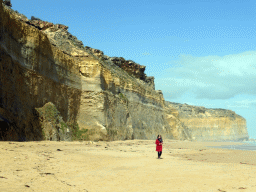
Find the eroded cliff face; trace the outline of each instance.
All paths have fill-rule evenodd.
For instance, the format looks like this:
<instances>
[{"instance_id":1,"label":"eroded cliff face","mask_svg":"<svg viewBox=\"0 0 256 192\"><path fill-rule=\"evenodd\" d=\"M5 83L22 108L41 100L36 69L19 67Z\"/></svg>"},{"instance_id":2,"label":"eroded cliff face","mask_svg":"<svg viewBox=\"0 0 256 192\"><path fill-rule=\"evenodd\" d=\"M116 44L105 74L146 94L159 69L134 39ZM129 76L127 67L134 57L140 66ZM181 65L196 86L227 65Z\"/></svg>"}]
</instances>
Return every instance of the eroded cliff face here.
<instances>
[{"instance_id":1,"label":"eroded cliff face","mask_svg":"<svg viewBox=\"0 0 256 192\"><path fill-rule=\"evenodd\" d=\"M9 128L1 132L5 139L20 139L33 140L42 139L45 134L43 125L54 127L41 118L36 109L41 108L50 102L54 105L67 125L77 122L79 130L89 130L85 133L87 139L96 140L137 139L155 139L156 135L160 133L166 138L172 138L171 128L165 118L164 99L162 93L154 90L153 82L148 80L144 73L145 67L130 61L118 64L111 59L107 59L101 51L86 47L67 31L66 26L44 22L36 18L30 20L1 4L1 44L0 48L1 54L1 119L8 124ZM47 138L61 138L55 134Z\"/></svg>"},{"instance_id":2,"label":"eroded cliff face","mask_svg":"<svg viewBox=\"0 0 256 192\"><path fill-rule=\"evenodd\" d=\"M8 125L1 129L1 134L4 140L39 140L43 138L42 128L40 130L40 120L35 108L39 108L48 102L54 103L64 120L73 124L77 117L77 109L80 105L81 89L81 82L77 65L74 65L74 59L57 48L52 46L46 35L34 27L23 22L21 17L7 7L2 7L2 1L0 1L0 66L0 115L1 121Z\"/></svg>"},{"instance_id":3,"label":"eroded cliff face","mask_svg":"<svg viewBox=\"0 0 256 192\"><path fill-rule=\"evenodd\" d=\"M184 125L184 124L180 119L180 114L178 110L174 107L168 104L168 102L166 102L165 107L165 118L167 122L172 129L171 128L171 133L174 139L181 140L193 140L188 128Z\"/></svg>"},{"instance_id":4,"label":"eroded cliff face","mask_svg":"<svg viewBox=\"0 0 256 192\"><path fill-rule=\"evenodd\" d=\"M146 81L146 76L144 73L145 68L137 64L130 62L124 68L125 63L117 64L117 59L113 60L109 57L105 56L102 51L99 50L81 46L67 31L50 27L43 32L47 35L52 44L57 46L67 54L73 56L79 68L81 80L81 102L77 121L81 129L88 129L89 139L97 140L100 139L129 139L136 138L151 139L155 138L158 133L163 130L169 130L171 128L164 118L164 101L162 93L154 90L154 86ZM163 135L169 138L173 136L163 132ZM124 59L122 61L127 62Z\"/></svg>"},{"instance_id":5,"label":"eroded cliff face","mask_svg":"<svg viewBox=\"0 0 256 192\"><path fill-rule=\"evenodd\" d=\"M238 115L234 112L230 110L218 109L208 109L204 107L191 106L191 105L166 102L166 105L172 109L174 109L178 112L179 119L183 124L185 129L186 129L192 140L203 141L225 141L223 140L232 141L237 141L248 140L249 138L246 125L246 120L242 117Z\"/></svg>"},{"instance_id":6,"label":"eroded cliff face","mask_svg":"<svg viewBox=\"0 0 256 192\"><path fill-rule=\"evenodd\" d=\"M2 0L0 0L0 79L0 127L0 140L39 140L43 139L54 140L70 140L74 138L94 140L143 139L155 139L159 133L165 138L182 140L195 138L200 140L200 131L204 133L202 126L197 126L198 132L191 132L192 128L187 121L194 122L189 120L195 116L185 116L176 105L166 105L162 92L155 90L154 77L148 77L144 72L146 67L120 57L107 57L102 51L88 47L84 47L83 43L74 36L68 32L68 26L46 22L34 17L28 19L23 15L13 11L10 7L2 5ZM237 137L232 131L238 130L235 125L236 119L230 119L230 137ZM204 119L208 127L213 126L214 121Z\"/></svg>"}]
</instances>

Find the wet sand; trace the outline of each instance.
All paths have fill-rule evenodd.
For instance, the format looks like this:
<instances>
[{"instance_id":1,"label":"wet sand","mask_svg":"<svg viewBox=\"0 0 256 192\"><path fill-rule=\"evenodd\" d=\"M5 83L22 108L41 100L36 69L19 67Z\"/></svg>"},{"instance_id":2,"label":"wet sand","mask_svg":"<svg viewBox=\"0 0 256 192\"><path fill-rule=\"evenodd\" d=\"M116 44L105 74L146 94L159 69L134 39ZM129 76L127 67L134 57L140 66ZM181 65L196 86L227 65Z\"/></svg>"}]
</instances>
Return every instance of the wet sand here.
<instances>
[{"instance_id":1,"label":"wet sand","mask_svg":"<svg viewBox=\"0 0 256 192\"><path fill-rule=\"evenodd\" d=\"M47 141L37 142L0 142L0 152L1 156L0 171L0 191L9 192L24 191L28 192L33 191L80 191L97 192L101 191L108 192L127 192L131 191L142 192L170 191L171 192L230 192L234 191L251 192L256 191L256 151L249 151L212 148L208 146L239 145L243 143L222 142L196 142L169 140L164 140L162 159L157 159L157 154L153 140L126 140L128 141L98 142L52 142Z\"/></svg>"}]
</instances>

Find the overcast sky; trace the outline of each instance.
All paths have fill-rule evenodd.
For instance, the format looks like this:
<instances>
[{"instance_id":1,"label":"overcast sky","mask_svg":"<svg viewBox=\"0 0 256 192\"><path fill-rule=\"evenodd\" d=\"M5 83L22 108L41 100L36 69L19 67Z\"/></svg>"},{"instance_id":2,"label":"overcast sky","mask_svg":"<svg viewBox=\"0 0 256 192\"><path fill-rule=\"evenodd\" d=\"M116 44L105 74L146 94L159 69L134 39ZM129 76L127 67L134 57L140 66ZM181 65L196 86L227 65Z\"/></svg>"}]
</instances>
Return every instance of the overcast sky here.
<instances>
[{"instance_id":1,"label":"overcast sky","mask_svg":"<svg viewBox=\"0 0 256 192\"><path fill-rule=\"evenodd\" d=\"M128 0L83 0L74 0L70 1L62 0L28 0L24 1L12 0L13 9L29 17L34 16L50 22L64 24L69 26L69 32L73 34L87 46L102 50L105 55L121 57L146 66L146 75L155 77L156 89L163 91L165 99L169 101L213 108L220 108L229 109L246 118L249 136L256 139L255 119L256 109L256 16L256 1L250 0L223 0L219 1L207 0Z\"/></svg>"}]
</instances>

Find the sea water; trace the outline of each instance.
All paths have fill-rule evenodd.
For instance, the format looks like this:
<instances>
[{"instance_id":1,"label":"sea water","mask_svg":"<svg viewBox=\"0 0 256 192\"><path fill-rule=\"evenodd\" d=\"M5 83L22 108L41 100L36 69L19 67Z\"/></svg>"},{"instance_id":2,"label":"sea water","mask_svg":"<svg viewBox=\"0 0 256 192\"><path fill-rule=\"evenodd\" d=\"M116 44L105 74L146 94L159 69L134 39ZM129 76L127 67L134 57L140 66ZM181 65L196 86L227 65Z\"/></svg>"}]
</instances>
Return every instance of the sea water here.
<instances>
[{"instance_id":1,"label":"sea water","mask_svg":"<svg viewBox=\"0 0 256 192\"><path fill-rule=\"evenodd\" d=\"M243 143L243 145L230 145L214 146L210 146L208 147L219 148L227 149L240 150L245 150L256 151L256 140L252 141L242 141L238 143Z\"/></svg>"}]
</instances>

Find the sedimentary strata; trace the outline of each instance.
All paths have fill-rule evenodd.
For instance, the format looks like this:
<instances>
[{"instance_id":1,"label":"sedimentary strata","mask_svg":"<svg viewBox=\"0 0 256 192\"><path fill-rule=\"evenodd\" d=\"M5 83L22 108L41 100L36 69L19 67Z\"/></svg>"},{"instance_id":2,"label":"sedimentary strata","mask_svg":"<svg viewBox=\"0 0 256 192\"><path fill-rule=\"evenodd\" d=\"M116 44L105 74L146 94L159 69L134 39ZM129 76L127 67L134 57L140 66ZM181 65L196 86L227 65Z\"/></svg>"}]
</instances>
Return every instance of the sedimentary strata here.
<instances>
[{"instance_id":1,"label":"sedimentary strata","mask_svg":"<svg viewBox=\"0 0 256 192\"><path fill-rule=\"evenodd\" d=\"M80 130L88 130L86 133L88 139L99 140L128 139L139 138L154 138L160 131L165 136L170 138L173 136L169 132L170 127L164 118L164 102L163 95L156 91L152 87L152 82L149 84L143 80L145 67L140 67L131 62L127 64L135 69L134 73L129 67L125 70L120 66L110 60L103 60L103 52L87 47L83 46L82 42L68 32L67 29L51 23L42 21L33 17L31 21L1 3L1 44L0 48L1 54L1 118L8 122L9 127L14 126L14 128L9 128L4 133L5 139L13 138L15 141L21 137L27 140L40 139L44 139L43 128L39 129L41 123L39 114L35 109L43 107L46 103L51 102L56 108L67 125L71 125L78 124Z\"/></svg>"},{"instance_id":2,"label":"sedimentary strata","mask_svg":"<svg viewBox=\"0 0 256 192\"><path fill-rule=\"evenodd\" d=\"M0 1L0 118L0 124L4 125L0 135L2 140L39 140L43 139L54 140L69 140L75 136L78 139L101 140L134 139L155 139L156 135L161 134L164 138L175 139L193 139L189 132L190 127L186 124L182 115L175 106L166 105L162 92L155 90L154 77L147 77L144 66L120 57L107 57L102 51L85 46L74 36L68 32L68 27L62 24L54 24L32 16L30 20ZM47 118L52 114L56 114L56 120ZM50 107L54 112L41 113Z\"/></svg>"},{"instance_id":3,"label":"sedimentary strata","mask_svg":"<svg viewBox=\"0 0 256 192\"><path fill-rule=\"evenodd\" d=\"M246 120L242 117L234 112L234 111L222 109L211 109L203 107L193 106L185 104L174 103L170 102L166 102L166 105L170 107L171 109L176 110L177 115L190 136L193 140L202 141L224 141L222 140L237 141L248 140L249 138L246 125Z\"/></svg>"},{"instance_id":4,"label":"sedimentary strata","mask_svg":"<svg viewBox=\"0 0 256 192\"><path fill-rule=\"evenodd\" d=\"M78 66L73 64L75 63L73 58L51 44L46 34L36 28L26 23L27 19L26 17L14 11L0 2L0 68L0 118L9 125L2 134L5 140L38 140L43 139L43 133L40 127L40 122L39 115L35 109L43 107L46 103L51 102L56 106L64 121L74 125L80 104L81 88L81 80Z\"/></svg>"}]
</instances>

